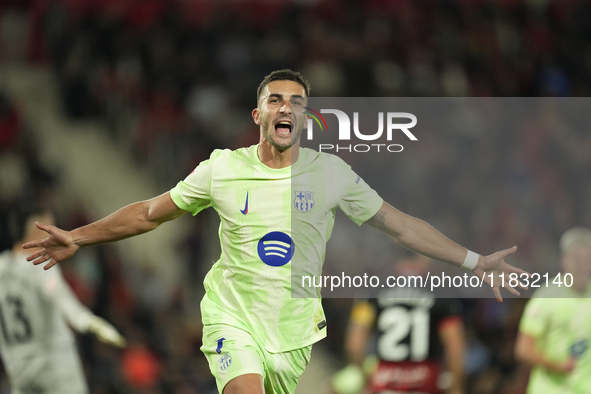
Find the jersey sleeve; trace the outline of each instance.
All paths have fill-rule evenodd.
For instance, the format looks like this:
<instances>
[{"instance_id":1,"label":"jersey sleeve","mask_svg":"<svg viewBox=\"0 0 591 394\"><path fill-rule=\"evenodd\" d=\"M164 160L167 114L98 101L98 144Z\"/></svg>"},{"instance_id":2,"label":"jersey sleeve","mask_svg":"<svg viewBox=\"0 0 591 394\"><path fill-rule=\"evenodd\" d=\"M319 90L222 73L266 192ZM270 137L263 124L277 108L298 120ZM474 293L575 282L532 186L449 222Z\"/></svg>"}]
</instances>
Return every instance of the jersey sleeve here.
<instances>
[{"instance_id":1,"label":"jersey sleeve","mask_svg":"<svg viewBox=\"0 0 591 394\"><path fill-rule=\"evenodd\" d=\"M60 267L56 265L51 270L43 271L43 275L41 281L41 286L44 296L54 305L55 305L70 326L79 332L87 332L90 322L90 320L93 315L91 311L79 301L63 278Z\"/></svg>"},{"instance_id":2,"label":"jersey sleeve","mask_svg":"<svg viewBox=\"0 0 591 394\"><path fill-rule=\"evenodd\" d=\"M532 298L527 304L522 316L519 327L519 331L536 337L540 337L544 331L547 324L548 306L543 304L550 299L538 298Z\"/></svg>"},{"instance_id":3,"label":"jersey sleeve","mask_svg":"<svg viewBox=\"0 0 591 394\"><path fill-rule=\"evenodd\" d=\"M377 192L367 185L363 179L359 176L345 163L339 160L339 165L336 167L338 172L336 178L337 185L339 192L339 199L338 206L348 217L358 225L362 224L376 214L383 203L383 199L379 196Z\"/></svg>"},{"instance_id":4,"label":"jersey sleeve","mask_svg":"<svg viewBox=\"0 0 591 394\"><path fill-rule=\"evenodd\" d=\"M171 197L175 204L180 208L190 212L195 215L202 210L211 206L211 189L213 165L213 156L209 159L204 161L199 164L192 173L187 176L184 180L179 182L170 192Z\"/></svg>"}]
</instances>

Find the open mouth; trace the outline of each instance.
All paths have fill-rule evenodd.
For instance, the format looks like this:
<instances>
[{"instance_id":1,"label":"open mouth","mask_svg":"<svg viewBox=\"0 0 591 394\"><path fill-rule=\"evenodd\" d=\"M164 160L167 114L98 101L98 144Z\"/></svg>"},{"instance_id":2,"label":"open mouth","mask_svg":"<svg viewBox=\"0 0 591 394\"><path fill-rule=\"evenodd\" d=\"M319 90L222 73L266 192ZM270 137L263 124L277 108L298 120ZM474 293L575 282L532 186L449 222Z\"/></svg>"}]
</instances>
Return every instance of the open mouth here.
<instances>
[{"instance_id":1,"label":"open mouth","mask_svg":"<svg viewBox=\"0 0 591 394\"><path fill-rule=\"evenodd\" d=\"M275 124L275 129L279 135L287 135L291 134L292 126L291 122L287 121L281 121Z\"/></svg>"}]
</instances>

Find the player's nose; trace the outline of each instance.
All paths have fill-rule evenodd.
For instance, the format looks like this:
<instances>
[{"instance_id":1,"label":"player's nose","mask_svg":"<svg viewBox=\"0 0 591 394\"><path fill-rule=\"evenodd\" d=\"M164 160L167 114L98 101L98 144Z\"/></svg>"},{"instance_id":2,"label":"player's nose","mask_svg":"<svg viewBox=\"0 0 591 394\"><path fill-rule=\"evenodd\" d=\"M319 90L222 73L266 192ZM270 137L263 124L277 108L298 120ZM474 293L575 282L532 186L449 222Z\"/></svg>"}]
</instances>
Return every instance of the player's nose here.
<instances>
[{"instance_id":1,"label":"player's nose","mask_svg":"<svg viewBox=\"0 0 591 394\"><path fill-rule=\"evenodd\" d=\"M290 114L292 113L291 104L289 101L285 101L283 105L280 109L280 113L285 114Z\"/></svg>"}]
</instances>

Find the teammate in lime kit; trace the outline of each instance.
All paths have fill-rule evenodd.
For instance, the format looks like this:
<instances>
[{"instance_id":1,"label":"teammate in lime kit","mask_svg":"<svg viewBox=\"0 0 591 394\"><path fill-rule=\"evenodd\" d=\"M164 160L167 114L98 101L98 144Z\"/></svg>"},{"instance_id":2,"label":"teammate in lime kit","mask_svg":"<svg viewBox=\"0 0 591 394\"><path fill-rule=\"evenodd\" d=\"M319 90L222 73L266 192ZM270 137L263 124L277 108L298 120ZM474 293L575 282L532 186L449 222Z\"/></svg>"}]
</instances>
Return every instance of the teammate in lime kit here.
<instances>
[{"instance_id":1,"label":"teammate in lime kit","mask_svg":"<svg viewBox=\"0 0 591 394\"><path fill-rule=\"evenodd\" d=\"M591 230L579 226L565 232L560 241L562 274L562 284L554 283L535 292L533 297L528 303L521 320L515 350L517 358L533 366L528 386L528 394L538 393L553 394L585 394L591 391L591 352L588 348L591 340ZM564 274L572 274L572 287L569 276Z\"/></svg>"},{"instance_id":2,"label":"teammate in lime kit","mask_svg":"<svg viewBox=\"0 0 591 394\"><path fill-rule=\"evenodd\" d=\"M425 222L402 213L386 203L338 157L299 147L299 139L306 122L305 108L310 87L301 74L288 70L279 70L265 77L257 91L257 107L252 112L253 119L260 128L260 144L234 151L217 150L172 190L150 200L134 203L92 224L68 232L42 223L37 226L50 234L46 239L28 243L24 247L43 247L27 258L35 264L46 263L45 270L71 256L81 247L119 240L153 230L161 224L190 212L195 215L204 208L213 207L220 216L221 255L204 280L206 292L201 305L204 327L203 350L221 393L232 394L293 393L300 375L309 361L311 345L326 336L326 323L319 297L292 298L292 293L306 290L292 287L292 269L301 274L319 275L324 257L325 246L333 227L336 207L340 208L359 225L365 222L391 236L401 245L438 260L470 269L489 284L492 276L496 282L493 292L501 302L499 275L525 272L505 263L504 258L515 251L515 247L486 256L480 256L451 241ZM511 293L519 294L514 288L507 288Z\"/></svg>"}]
</instances>

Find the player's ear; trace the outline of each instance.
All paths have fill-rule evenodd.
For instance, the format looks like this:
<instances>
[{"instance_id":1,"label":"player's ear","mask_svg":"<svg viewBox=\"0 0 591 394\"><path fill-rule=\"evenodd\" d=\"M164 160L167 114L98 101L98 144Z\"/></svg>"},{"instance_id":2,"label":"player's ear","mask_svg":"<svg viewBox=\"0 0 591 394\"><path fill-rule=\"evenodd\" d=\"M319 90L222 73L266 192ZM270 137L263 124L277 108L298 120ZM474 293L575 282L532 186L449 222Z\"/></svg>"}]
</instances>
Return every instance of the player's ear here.
<instances>
[{"instance_id":1,"label":"player's ear","mask_svg":"<svg viewBox=\"0 0 591 394\"><path fill-rule=\"evenodd\" d=\"M258 107L252 110L252 116L254 120L255 124L259 125L261 124L260 119L260 111Z\"/></svg>"}]
</instances>

